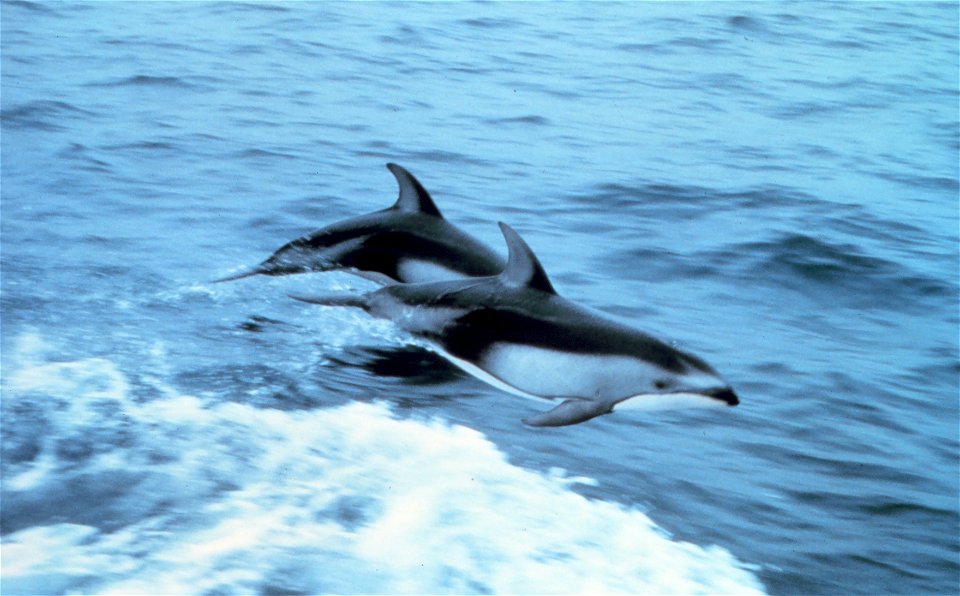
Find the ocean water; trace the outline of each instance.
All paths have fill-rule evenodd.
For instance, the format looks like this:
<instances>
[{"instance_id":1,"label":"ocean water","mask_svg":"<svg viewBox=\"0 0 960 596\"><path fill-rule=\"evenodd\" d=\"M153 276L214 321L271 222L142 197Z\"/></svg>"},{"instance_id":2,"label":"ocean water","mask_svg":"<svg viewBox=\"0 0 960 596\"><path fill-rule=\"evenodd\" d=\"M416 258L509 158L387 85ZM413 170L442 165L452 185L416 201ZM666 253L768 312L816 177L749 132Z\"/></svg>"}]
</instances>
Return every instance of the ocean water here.
<instances>
[{"instance_id":1,"label":"ocean water","mask_svg":"<svg viewBox=\"0 0 960 596\"><path fill-rule=\"evenodd\" d=\"M74 593L956 593L960 590L958 264L958 5L954 3L200 3L2 2L2 202L0 206L2 347L2 575L3 594ZM354 311L295 303L287 293L371 288L362 278L336 273L209 283L314 228L388 206L397 194L385 162L404 164L427 186L447 218L504 253L496 220L512 224L534 248L561 294L672 341L709 361L732 383L742 400L738 409L615 414L572 427L532 430L519 422L540 407L465 376L391 325Z\"/></svg>"}]
</instances>

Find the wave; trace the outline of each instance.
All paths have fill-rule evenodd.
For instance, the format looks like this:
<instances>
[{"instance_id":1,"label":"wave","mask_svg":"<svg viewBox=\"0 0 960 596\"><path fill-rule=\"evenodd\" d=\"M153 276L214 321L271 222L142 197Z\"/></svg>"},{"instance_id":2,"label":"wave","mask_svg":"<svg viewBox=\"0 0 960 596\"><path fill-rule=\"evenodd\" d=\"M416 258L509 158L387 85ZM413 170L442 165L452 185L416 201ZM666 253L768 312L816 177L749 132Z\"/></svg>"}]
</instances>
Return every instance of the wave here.
<instances>
[{"instance_id":1,"label":"wave","mask_svg":"<svg viewBox=\"0 0 960 596\"><path fill-rule=\"evenodd\" d=\"M283 151L257 148L252 148L236 153L237 158L254 160L261 159L269 160L276 159L296 159L296 155L292 153Z\"/></svg>"},{"instance_id":2,"label":"wave","mask_svg":"<svg viewBox=\"0 0 960 596\"><path fill-rule=\"evenodd\" d=\"M4 6L14 8L21 8L38 13L50 14L56 11L45 4L40 2L34 2L23 0L4 0Z\"/></svg>"},{"instance_id":3,"label":"wave","mask_svg":"<svg viewBox=\"0 0 960 596\"><path fill-rule=\"evenodd\" d=\"M743 255L754 255L744 274L752 280L767 280L809 295L819 295L833 303L862 308L909 309L926 298L932 297L941 298L951 296L955 290L947 283L911 270L901 264L868 254L861 247L831 243L805 234L789 233L767 241L752 242L739 245L731 252L723 251L727 258L742 259Z\"/></svg>"},{"instance_id":4,"label":"wave","mask_svg":"<svg viewBox=\"0 0 960 596\"><path fill-rule=\"evenodd\" d=\"M656 244L623 250L606 257L629 273L640 262L647 278L666 280L696 279L715 275L792 291L837 305L856 308L908 310L927 307L930 301L943 301L957 295L956 279L948 274L955 265L955 257L943 251L941 239L932 232L907 221L877 216L862 206L833 204L816 197L773 185L726 191L690 186L663 184L628 185L612 183L595 186L589 193L568 195L562 215L584 214L578 231L588 230L587 224L607 235L625 234L629 243L636 244L630 236L660 234L667 222L686 226L693 237L709 238L716 229L722 230L713 247L706 243L697 250L668 250ZM590 222L587 218L598 206L618 212L616 221ZM755 234L774 217L797 223ZM756 227L743 227L744 220L756 221ZM955 235L942 240L956 242Z\"/></svg>"},{"instance_id":5,"label":"wave","mask_svg":"<svg viewBox=\"0 0 960 596\"><path fill-rule=\"evenodd\" d=\"M89 117L95 114L67 102L51 100L38 100L2 109L0 113L0 120L4 128L15 129L29 129L47 131L60 131L66 129L55 121L76 117Z\"/></svg>"},{"instance_id":6,"label":"wave","mask_svg":"<svg viewBox=\"0 0 960 596\"><path fill-rule=\"evenodd\" d=\"M755 575L725 550L673 540L642 512L577 494L571 487L587 480L566 477L562 472L538 473L512 465L495 445L477 431L431 419L397 419L385 405L355 403L333 408L284 411L221 401L216 395L186 396L159 381L154 397L144 398L113 362L102 357L60 362L37 336L26 335L4 366L3 536L2 587L5 594L71 592L134 593L280 592L285 593L479 593L668 592L757 593L763 590Z\"/></svg>"},{"instance_id":7,"label":"wave","mask_svg":"<svg viewBox=\"0 0 960 596\"><path fill-rule=\"evenodd\" d=\"M221 81L215 77L205 76L178 77L174 76L144 75L135 75L129 77L92 83L88 83L87 86L94 87L148 87L187 90L208 90Z\"/></svg>"},{"instance_id":8,"label":"wave","mask_svg":"<svg viewBox=\"0 0 960 596\"><path fill-rule=\"evenodd\" d=\"M484 121L486 124L495 125L523 125L546 126L552 125L551 124L550 120L540 115L531 115L512 117L489 118Z\"/></svg>"}]
</instances>

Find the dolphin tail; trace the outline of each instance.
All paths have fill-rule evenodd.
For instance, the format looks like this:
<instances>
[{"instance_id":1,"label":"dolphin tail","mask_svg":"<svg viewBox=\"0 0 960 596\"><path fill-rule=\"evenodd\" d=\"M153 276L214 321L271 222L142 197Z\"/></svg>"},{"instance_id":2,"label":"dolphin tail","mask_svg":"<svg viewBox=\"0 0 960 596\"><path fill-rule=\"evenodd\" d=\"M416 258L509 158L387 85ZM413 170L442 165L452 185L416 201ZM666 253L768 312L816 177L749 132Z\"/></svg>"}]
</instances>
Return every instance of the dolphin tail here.
<instances>
[{"instance_id":1,"label":"dolphin tail","mask_svg":"<svg viewBox=\"0 0 960 596\"><path fill-rule=\"evenodd\" d=\"M258 266L241 271L237 273L213 280L211 283L219 283L238 280L257 275L269 273L262 265L258 265Z\"/></svg>"},{"instance_id":2,"label":"dolphin tail","mask_svg":"<svg viewBox=\"0 0 960 596\"><path fill-rule=\"evenodd\" d=\"M580 423L601 415L610 413L611 409L609 405L597 401L575 398L566 400L551 410L522 419L524 424L536 427L548 427L565 426Z\"/></svg>"},{"instance_id":3,"label":"dolphin tail","mask_svg":"<svg viewBox=\"0 0 960 596\"><path fill-rule=\"evenodd\" d=\"M233 281L257 275L278 276L333 270L337 267L335 263L318 259L314 260L308 264L299 263L292 261L285 261L277 258L276 254L258 265L228 276L213 280L214 283Z\"/></svg>"},{"instance_id":4,"label":"dolphin tail","mask_svg":"<svg viewBox=\"0 0 960 596\"><path fill-rule=\"evenodd\" d=\"M368 295L364 294L338 293L330 293L328 294L311 295L293 294L287 294L292 298L299 301L312 304L327 306L360 308L364 310L369 310L370 306Z\"/></svg>"}]
</instances>

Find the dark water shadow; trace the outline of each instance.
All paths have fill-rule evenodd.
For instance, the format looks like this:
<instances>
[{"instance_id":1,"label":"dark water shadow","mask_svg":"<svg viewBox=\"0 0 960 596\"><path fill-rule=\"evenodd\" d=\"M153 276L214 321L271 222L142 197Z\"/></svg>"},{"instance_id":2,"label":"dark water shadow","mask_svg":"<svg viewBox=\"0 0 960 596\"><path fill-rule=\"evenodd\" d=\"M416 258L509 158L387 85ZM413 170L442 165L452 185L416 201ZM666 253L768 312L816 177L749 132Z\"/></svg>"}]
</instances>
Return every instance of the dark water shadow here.
<instances>
[{"instance_id":1,"label":"dark water shadow","mask_svg":"<svg viewBox=\"0 0 960 596\"><path fill-rule=\"evenodd\" d=\"M437 385L455 381L468 377L439 355L426 349L416 346L387 347L358 346L349 348L336 356L329 357L330 362L340 365L358 368L378 377L389 377L399 379L403 384L414 385Z\"/></svg>"}]
</instances>

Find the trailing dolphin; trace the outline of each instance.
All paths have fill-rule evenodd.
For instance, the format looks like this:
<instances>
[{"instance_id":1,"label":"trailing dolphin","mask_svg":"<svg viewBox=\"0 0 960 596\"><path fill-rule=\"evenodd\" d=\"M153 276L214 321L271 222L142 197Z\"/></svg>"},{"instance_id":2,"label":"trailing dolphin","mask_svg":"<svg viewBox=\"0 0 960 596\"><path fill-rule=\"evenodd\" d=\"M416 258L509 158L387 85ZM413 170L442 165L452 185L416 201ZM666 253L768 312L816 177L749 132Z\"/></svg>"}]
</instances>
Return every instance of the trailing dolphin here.
<instances>
[{"instance_id":1,"label":"trailing dolphin","mask_svg":"<svg viewBox=\"0 0 960 596\"><path fill-rule=\"evenodd\" d=\"M551 410L524 419L531 426L560 426L574 424L620 409L707 406L736 406L740 401L729 385L705 362L647 334L608 319L559 296L533 252L512 228L500 223L509 251L507 267L497 276L442 282L389 286L367 294L293 298L321 305L361 307L372 315L393 320L404 329L433 343L443 355L467 372L503 390L527 397L561 403Z\"/></svg>"},{"instance_id":2,"label":"trailing dolphin","mask_svg":"<svg viewBox=\"0 0 960 596\"><path fill-rule=\"evenodd\" d=\"M386 209L333 224L285 244L258 266L216 281L229 281L256 275L280 275L345 269L382 283L435 281L496 274L503 269L503 261L494 251L445 220L427 191L414 176L398 164L388 163L387 167L399 183L399 197L394 205Z\"/></svg>"}]
</instances>

